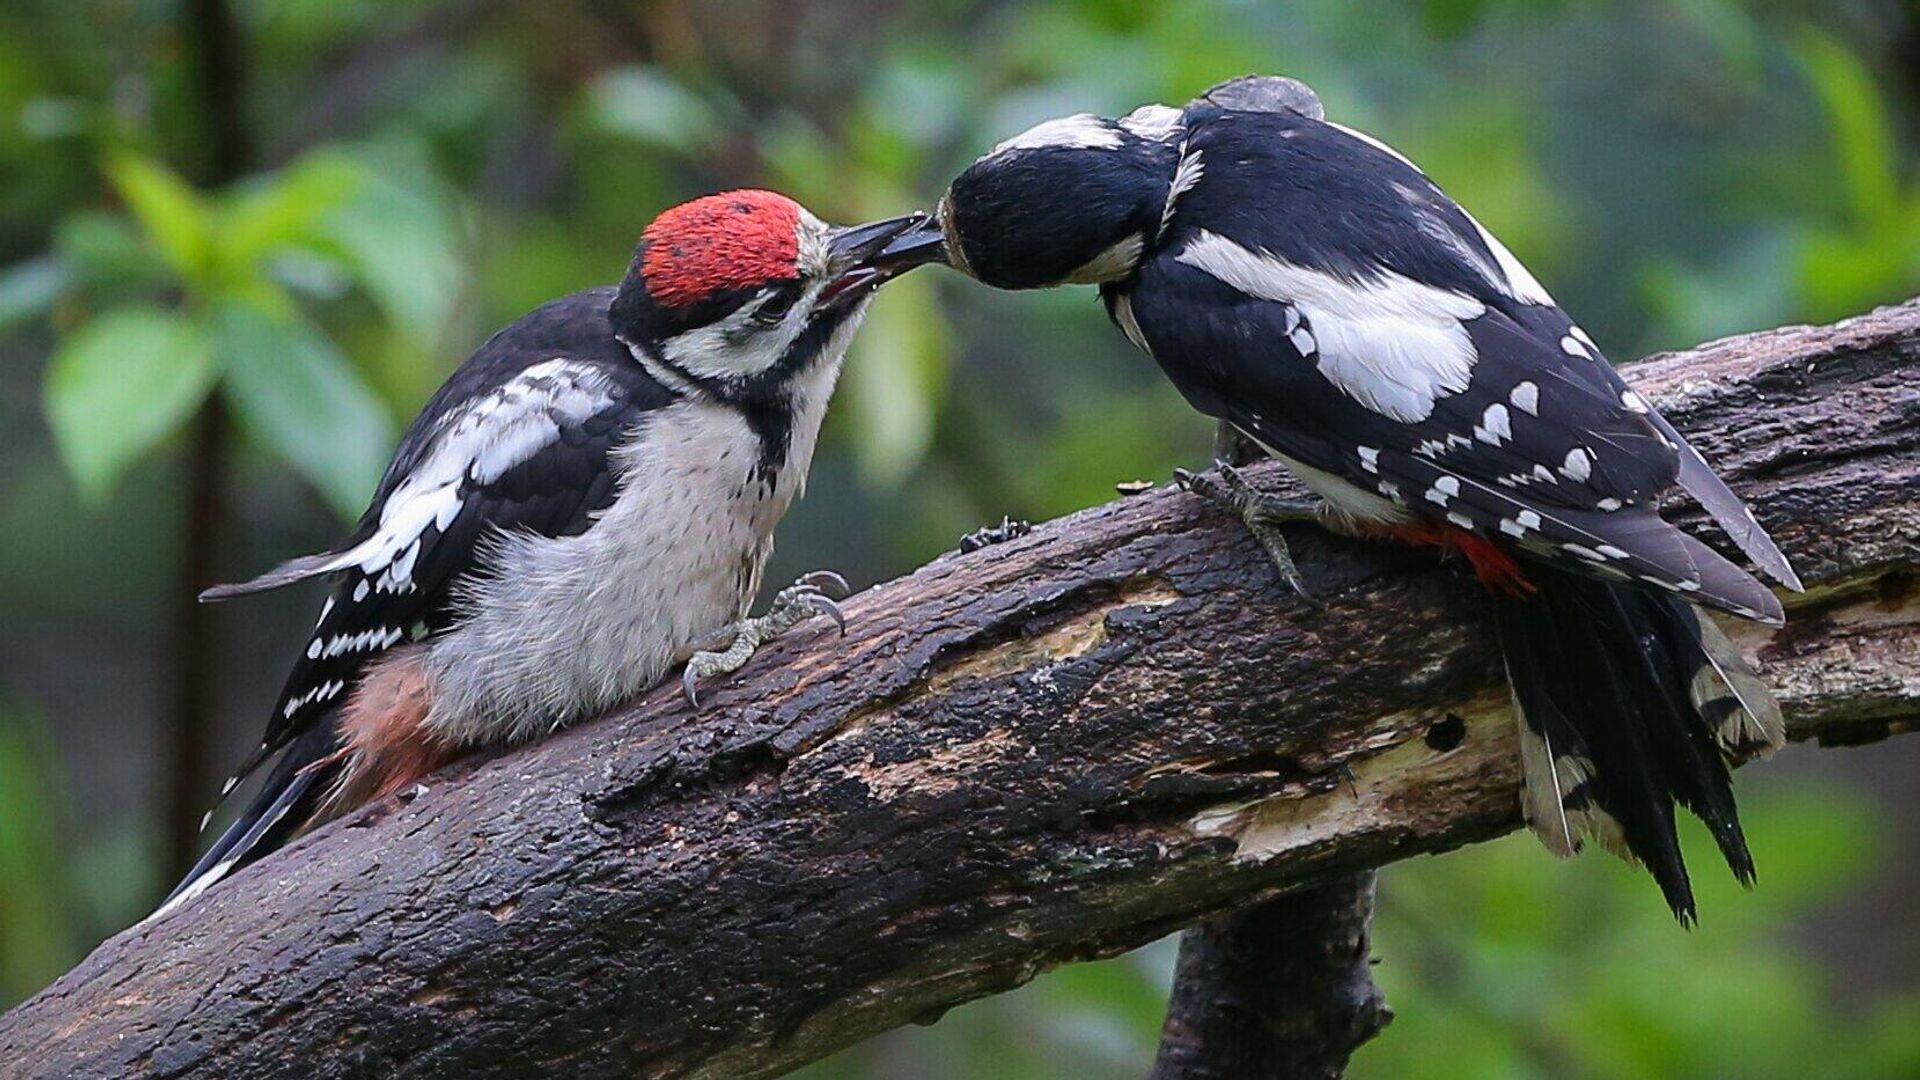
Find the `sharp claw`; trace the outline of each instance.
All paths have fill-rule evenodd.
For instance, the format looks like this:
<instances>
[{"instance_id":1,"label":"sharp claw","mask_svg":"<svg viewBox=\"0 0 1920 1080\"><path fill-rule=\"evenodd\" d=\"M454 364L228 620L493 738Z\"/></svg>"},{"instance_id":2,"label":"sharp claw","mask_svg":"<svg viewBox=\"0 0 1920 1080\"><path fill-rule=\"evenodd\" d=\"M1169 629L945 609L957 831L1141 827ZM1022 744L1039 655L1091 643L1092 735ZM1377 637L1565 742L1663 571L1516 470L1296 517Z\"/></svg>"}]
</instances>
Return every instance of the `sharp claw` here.
<instances>
[{"instance_id":1,"label":"sharp claw","mask_svg":"<svg viewBox=\"0 0 1920 1080\"><path fill-rule=\"evenodd\" d=\"M845 637L847 630L847 621L843 612L834 599L823 594L817 593L807 597L807 603L814 612L829 617L836 623L840 636Z\"/></svg>"},{"instance_id":2,"label":"sharp claw","mask_svg":"<svg viewBox=\"0 0 1920 1080\"><path fill-rule=\"evenodd\" d=\"M690 659L683 673L681 682L684 696L690 709L696 710L700 707L696 690L698 678L693 661Z\"/></svg>"},{"instance_id":3,"label":"sharp claw","mask_svg":"<svg viewBox=\"0 0 1920 1080\"><path fill-rule=\"evenodd\" d=\"M842 575L830 570L820 570L803 575L796 584L806 585L837 599L842 599L851 594L850 585Z\"/></svg>"}]
</instances>

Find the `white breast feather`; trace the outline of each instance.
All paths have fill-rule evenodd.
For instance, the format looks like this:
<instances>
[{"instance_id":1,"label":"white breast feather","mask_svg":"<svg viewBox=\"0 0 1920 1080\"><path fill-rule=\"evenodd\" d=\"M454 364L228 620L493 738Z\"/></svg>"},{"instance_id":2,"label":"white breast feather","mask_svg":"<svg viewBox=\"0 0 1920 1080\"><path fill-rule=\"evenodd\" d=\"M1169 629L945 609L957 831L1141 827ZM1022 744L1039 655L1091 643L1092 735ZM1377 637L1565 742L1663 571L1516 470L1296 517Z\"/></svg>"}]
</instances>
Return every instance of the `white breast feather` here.
<instances>
[{"instance_id":1,"label":"white breast feather","mask_svg":"<svg viewBox=\"0 0 1920 1080\"><path fill-rule=\"evenodd\" d=\"M786 458L769 478L757 470L759 440L737 409L702 398L687 399L648 414L630 442L614 452L621 479L616 498L587 532L559 539L520 534L500 535L484 558L486 569L461 592L456 626L430 642L425 662L437 689L428 725L466 744L522 740L602 710L649 688L718 628L744 615L756 593L775 527L804 486L821 424L845 353L863 313L847 319L818 361L790 384L793 418Z\"/></svg>"}]
</instances>

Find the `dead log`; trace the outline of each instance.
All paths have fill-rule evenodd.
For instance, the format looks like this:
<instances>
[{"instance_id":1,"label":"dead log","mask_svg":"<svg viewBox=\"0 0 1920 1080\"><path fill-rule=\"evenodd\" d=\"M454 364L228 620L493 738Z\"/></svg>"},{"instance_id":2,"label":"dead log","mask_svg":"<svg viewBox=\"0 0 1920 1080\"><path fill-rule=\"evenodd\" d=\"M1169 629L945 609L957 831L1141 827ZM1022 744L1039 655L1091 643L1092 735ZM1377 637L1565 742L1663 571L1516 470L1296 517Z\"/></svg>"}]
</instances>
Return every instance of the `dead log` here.
<instances>
[{"instance_id":1,"label":"dead log","mask_svg":"<svg viewBox=\"0 0 1920 1080\"><path fill-rule=\"evenodd\" d=\"M760 658L692 715L670 689L535 746L457 768L421 789L320 830L171 916L119 934L44 992L0 1019L0 1075L27 1077L768 1077L884 1029L1017 985L1052 965L1111 954L1283 891L1498 835L1517 826L1517 748L1483 602L1462 573L1422 555L1301 532L1294 546L1321 605L1296 603L1241 528L1197 500L1165 487L1052 522L1017 540L967 556L945 556L848 604L849 636L803 632ZM1644 362L1631 375L1750 499L1810 584L1783 631L1735 628L1788 708L1793 738L1860 744L1913 728L1920 704L1920 301L1827 327L1778 329Z\"/></svg>"}]
</instances>

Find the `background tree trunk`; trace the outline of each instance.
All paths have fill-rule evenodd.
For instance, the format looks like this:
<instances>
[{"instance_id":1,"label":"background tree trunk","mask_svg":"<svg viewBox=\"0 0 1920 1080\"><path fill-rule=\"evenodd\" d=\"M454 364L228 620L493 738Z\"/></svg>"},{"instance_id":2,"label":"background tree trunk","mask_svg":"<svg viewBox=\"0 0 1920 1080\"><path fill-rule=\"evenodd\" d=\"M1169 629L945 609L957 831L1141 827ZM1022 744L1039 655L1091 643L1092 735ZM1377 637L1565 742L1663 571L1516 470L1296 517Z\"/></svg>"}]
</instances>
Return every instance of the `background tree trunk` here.
<instances>
[{"instance_id":1,"label":"background tree trunk","mask_svg":"<svg viewBox=\"0 0 1920 1080\"><path fill-rule=\"evenodd\" d=\"M1341 1076L1354 1050L1385 1028L1393 1015L1371 977L1370 932L1375 884L1375 872L1366 871L1280 895L1183 932L1172 995L1151 1080L1316 1080Z\"/></svg>"},{"instance_id":2,"label":"background tree trunk","mask_svg":"<svg viewBox=\"0 0 1920 1080\"><path fill-rule=\"evenodd\" d=\"M1239 523L1166 487L1038 527L1029 536L964 557L949 556L854 598L845 640L823 630L782 641L691 715L671 688L536 745L454 768L423 787L323 828L166 918L127 930L0 1022L0 1071L34 1077L772 1076L881 1030L1023 982L1051 965L1117 953L1251 902L1517 828L1517 744L1484 602L1465 575L1422 554L1298 531L1294 545L1320 605L1296 603ZM1824 328L1783 328L1641 363L1630 375L1753 502L1811 586L1790 600L1786 629L1731 625L1787 708L1792 738L1859 744L1911 729L1920 713L1920 302ZM1698 510L1677 505L1674 518L1698 528Z\"/></svg>"},{"instance_id":3,"label":"background tree trunk","mask_svg":"<svg viewBox=\"0 0 1920 1080\"><path fill-rule=\"evenodd\" d=\"M166 708L168 747L164 758L162 819L165 842L159 896L194 864L198 853L202 816L216 788L207 764L213 757L212 723L219 672L213 613L197 600L201 591L217 583L218 557L224 541L227 514L226 477L229 452L229 419L220 393L210 393L189 427L185 518L177 583L170 598L172 650L168 680L171 695ZM222 189L242 177L251 153L242 113L243 77L239 31L224 0L192 0L185 5L186 29L194 50L196 81L207 131L205 160L195 171L200 184Z\"/></svg>"}]
</instances>

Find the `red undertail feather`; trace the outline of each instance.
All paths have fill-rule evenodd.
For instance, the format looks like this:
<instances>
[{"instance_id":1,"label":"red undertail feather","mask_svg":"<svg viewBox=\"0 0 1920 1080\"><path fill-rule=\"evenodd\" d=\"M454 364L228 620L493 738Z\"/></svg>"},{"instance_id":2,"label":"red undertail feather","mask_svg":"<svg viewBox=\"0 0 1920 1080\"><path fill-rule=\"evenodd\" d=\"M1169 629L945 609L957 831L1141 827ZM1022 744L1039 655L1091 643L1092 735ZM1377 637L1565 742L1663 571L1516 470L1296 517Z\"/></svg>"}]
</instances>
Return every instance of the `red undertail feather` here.
<instances>
[{"instance_id":1,"label":"red undertail feather","mask_svg":"<svg viewBox=\"0 0 1920 1080\"><path fill-rule=\"evenodd\" d=\"M1535 586L1519 562L1500 544L1452 526L1431 524L1396 527L1391 534L1397 539L1410 544L1435 546L1447 551L1456 551L1468 560L1476 576L1487 589L1497 595L1523 598L1534 592Z\"/></svg>"},{"instance_id":2,"label":"red undertail feather","mask_svg":"<svg viewBox=\"0 0 1920 1080\"><path fill-rule=\"evenodd\" d=\"M322 816L331 817L405 789L457 757L461 747L436 735L424 725L433 701L431 680L413 650L403 648L377 663L362 681L340 716L341 749L317 765L337 763L343 766L338 784L322 809Z\"/></svg>"}]
</instances>

